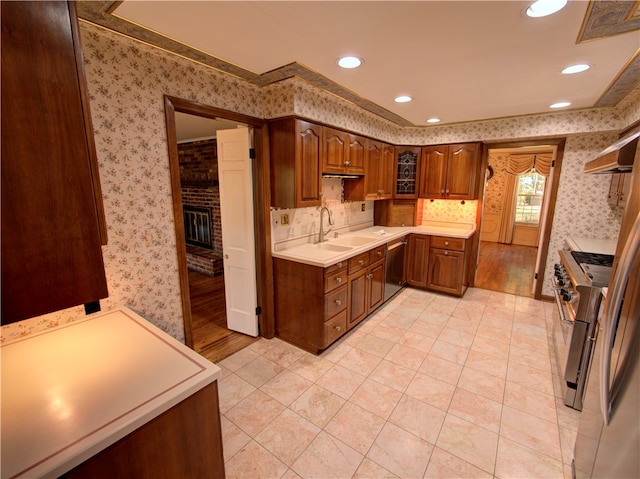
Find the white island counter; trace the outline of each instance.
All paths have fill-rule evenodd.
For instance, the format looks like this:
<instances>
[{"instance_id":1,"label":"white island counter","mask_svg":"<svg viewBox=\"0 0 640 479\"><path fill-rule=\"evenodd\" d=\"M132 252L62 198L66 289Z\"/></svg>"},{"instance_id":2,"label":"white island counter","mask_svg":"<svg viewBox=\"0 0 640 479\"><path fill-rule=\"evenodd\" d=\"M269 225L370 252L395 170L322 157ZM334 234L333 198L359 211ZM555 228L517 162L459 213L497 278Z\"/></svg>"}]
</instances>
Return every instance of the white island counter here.
<instances>
[{"instance_id":1,"label":"white island counter","mask_svg":"<svg viewBox=\"0 0 640 479\"><path fill-rule=\"evenodd\" d=\"M121 309L89 316L85 319L3 344L1 350L2 372L2 413L1 450L2 478L37 477L57 477L139 428L218 379L221 370L216 366L128 309Z\"/></svg>"}]
</instances>

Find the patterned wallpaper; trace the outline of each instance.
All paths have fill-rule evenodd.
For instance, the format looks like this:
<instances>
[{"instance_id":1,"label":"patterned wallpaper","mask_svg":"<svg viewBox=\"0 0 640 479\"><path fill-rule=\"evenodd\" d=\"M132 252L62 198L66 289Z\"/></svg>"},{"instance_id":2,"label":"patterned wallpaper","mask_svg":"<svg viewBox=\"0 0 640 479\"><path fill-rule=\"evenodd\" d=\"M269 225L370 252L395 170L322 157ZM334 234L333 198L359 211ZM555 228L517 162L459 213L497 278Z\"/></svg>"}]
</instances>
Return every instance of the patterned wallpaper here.
<instances>
[{"instance_id":1,"label":"patterned wallpaper","mask_svg":"<svg viewBox=\"0 0 640 479\"><path fill-rule=\"evenodd\" d=\"M605 203L608 175L586 176L581 173L582 164L612 141L617 131L640 118L640 101L637 97L622 108L570 112L421 128L401 128L298 79L292 78L262 89L234 77L81 21L81 32L109 240L103 251L110 297L102 302L104 310L125 304L179 340L184 341L183 323L181 310L164 115L163 94L170 95L257 117L269 118L295 114L398 144L430 144L465 141L494 141L568 135L557 210L552 233L549 264L553 264L556 250L569 232L613 238L617 233L619 218ZM2 339L18 337L82 317L82 307L68 310L2 327ZM338 219L349 222L359 216L354 205L341 203L335 198ZM297 227L304 229L309 222L302 219Z\"/></svg>"},{"instance_id":2,"label":"patterned wallpaper","mask_svg":"<svg viewBox=\"0 0 640 479\"><path fill-rule=\"evenodd\" d=\"M484 211L496 213L501 213L504 201L504 190L506 185L507 175L506 171L507 155L500 153L489 155L488 164L494 169L494 176L486 183L484 195Z\"/></svg>"},{"instance_id":3,"label":"patterned wallpaper","mask_svg":"<svg viewBox=\"0 0 640 479\"><path fill-rule=\"evenodd\" d=\"M438 221L474 224L476 221L476 215L478 204L478 200L467 200L463 205L460 201L454 200L423 200L423 221Z\"/></svg>"}]
</instances>

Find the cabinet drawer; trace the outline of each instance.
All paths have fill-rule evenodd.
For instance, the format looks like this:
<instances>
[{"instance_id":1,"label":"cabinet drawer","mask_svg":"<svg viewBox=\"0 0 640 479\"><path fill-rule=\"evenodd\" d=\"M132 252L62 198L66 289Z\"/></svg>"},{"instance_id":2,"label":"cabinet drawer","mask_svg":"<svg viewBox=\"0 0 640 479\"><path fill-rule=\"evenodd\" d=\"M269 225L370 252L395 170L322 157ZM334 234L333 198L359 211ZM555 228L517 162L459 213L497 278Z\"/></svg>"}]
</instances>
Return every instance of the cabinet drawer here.
<instances>
[{"instance_id":1,"label":"cabinet drawer","mask_svg":"<svg viewBox=\"0 0 640 479\"><path fill-rule=\"evenodd\" d=\"M347 285L347 271L346 267L343 268L332 273L326 274L325 272L324 283L324 292L326 293L331 291L343 285Z\"/></svg>"},{"instance_id":2,"label":"cabinet drawer","mask_svg":"<svg viewBox=\"0 0 640 479\"><path fill-rule=\"evenodd\" d=\"M325 268L324 273L325 271L325 275L336 271L341 269L346 268L347 264L348 264L346 260L334 264Z\"/></svg>"},{"instance_id":3,"label":"cabinet drawer","mask_svg":"<svg viewBox=\"0 0 640 479\"><path fill-rule=\"evenodd\" d=\"M386 248L385 244L380 246L373 249L369 251L370 257L370 264L372 264L377 261L384 258L386 252Z\"/></svg>"},{"instance_id":4,"label":"cabinet drawer","mask_svg":"<svg viewBox=\"0 0 640 479\"><path fill-rule=\"evenodd\" d=\"M442 237L438 236L431 236L431 247L450 250L461 251L465 251L465 239L463 238Z\"/></svg>"},{"instance_id":5,"label":"cabinet drawer","mask_svg":"<svg viewBox=\"0 0 640 479\"><path fill-rule=\"evenodd\" d=\"M329 345L346 332L347 316L346 310L339 314L324 323L324 347Z\"/></svg>"},{"instance_id":6,"label":"cabinet drawer","mask_svg":"<svg viewBox=\"0 0 640 479\"><path fill-rule=\"evenodd\" d=\"M334 290L330 292L325 295L325 314L324 316L325 320L332 317L341 311L346 309L347 305L347 288L346 283L344 286Z\"/></svg>"},{"instance_id":7,"label":"cabinet drawer","mask_svg":"<svg viewBox=\"0 0 640 479\"><path fill-rule=\"evenodd\" d=\"M351 274L365 268L369 265L369 251L368 251L349 259L349 274Z\"/></svg>"}]
</instances>

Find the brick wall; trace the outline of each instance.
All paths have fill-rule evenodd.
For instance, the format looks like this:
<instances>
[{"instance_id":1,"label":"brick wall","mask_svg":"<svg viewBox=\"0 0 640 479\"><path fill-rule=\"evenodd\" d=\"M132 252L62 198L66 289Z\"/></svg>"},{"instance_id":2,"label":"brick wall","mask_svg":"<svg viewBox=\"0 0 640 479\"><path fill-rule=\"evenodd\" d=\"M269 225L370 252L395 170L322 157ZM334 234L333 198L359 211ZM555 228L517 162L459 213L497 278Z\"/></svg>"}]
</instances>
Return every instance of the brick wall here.
<instances>
[{"instance_id":1,"label":"brick wall","mask_svg":"<svg viewBox=\"0 0 640 479\"><path fill-rule=\"evenodd\" d=\"M182 201L184 205L211 208L213 255L203 248L189 246L187 254L188 266L194 269L203 270L203 261L208 264L212 261L212 257L222 257L222 235L220 205L220 197L218 183L217 152L216 140L212 139L179 144L178 148L182 193ZM205 272L210 272L208 265ZM202 250L199 255L197 250Z\"/></svg>"}]
</instances>

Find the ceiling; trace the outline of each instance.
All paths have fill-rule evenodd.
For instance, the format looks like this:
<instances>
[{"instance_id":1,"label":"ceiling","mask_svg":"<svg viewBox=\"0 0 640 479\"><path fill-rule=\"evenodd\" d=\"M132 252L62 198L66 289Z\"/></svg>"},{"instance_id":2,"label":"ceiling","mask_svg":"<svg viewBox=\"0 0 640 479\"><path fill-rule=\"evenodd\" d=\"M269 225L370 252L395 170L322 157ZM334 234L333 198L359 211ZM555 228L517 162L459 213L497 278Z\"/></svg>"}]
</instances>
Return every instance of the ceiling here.
<instances>
[{"instance_id":1,"label":"ceiling","mask_svg":"<svg viewBox=\"0 0 640 479\"><path fill-rule=\"evenodd\" d=\"M550 17L530 18L523 14L530 2L512 1L280 1L149 1L127 0L120 2L85 1L78 4L79 15L83 19L136 38L263 86L295 75L401 126L426 125L427 118L438 117L444 124L551 112L549 104L569 100L571 110L613 107L640 88L640 1L604 2L570 1L564 9ZM364 65L354 71L338 68L336 59L346 53L363 57ZM561 75L563 67L585 61L593 67L580 74ZM392 100L399 95L410 95L414 100L400 105Z\"/></svg>"}]
</instances>

